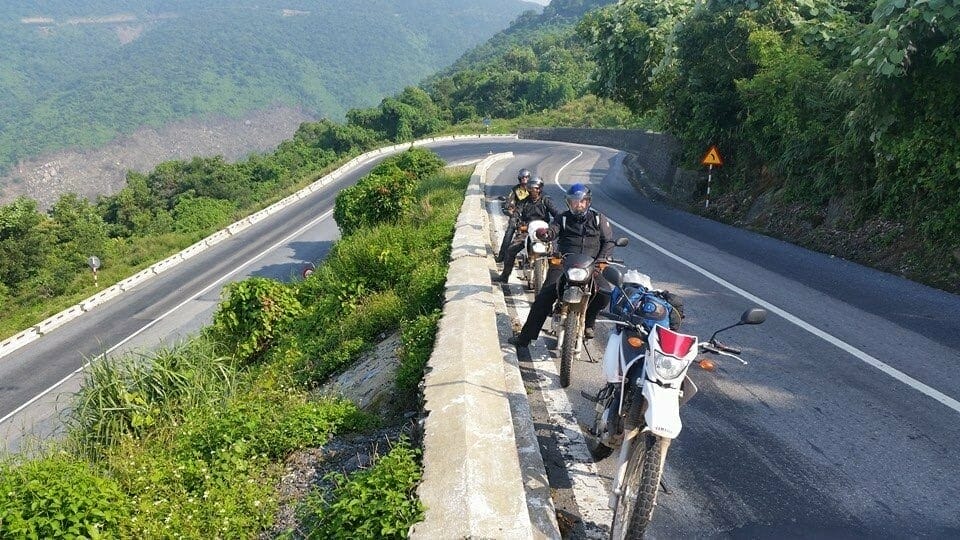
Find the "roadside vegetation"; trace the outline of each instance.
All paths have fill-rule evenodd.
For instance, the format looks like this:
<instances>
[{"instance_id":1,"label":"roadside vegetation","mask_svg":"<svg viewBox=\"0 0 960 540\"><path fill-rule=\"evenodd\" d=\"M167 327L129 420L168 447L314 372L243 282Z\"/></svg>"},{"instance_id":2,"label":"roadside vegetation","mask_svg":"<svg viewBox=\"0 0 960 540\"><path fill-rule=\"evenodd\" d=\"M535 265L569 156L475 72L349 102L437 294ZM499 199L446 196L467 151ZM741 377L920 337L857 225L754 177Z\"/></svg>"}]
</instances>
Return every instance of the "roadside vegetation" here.
<instances>
[{"instance_id":1,"label":"roadside vegetation","mask_svg":"<svg viewBox=\"0 0 960 540\"><path fill-rule=\"evenodd\" d=\"M443 161L427 150L411 150L382 162L354 187L342 191L336 203L337 220L349 229L309 279L285 283L256 277L227 286L212 324L191 340L171 348L136 357L96 359L91 365L68 419L66 440L30 455L8 456L0 465L0 537L116 537L251 538L272 527L279 503L277 492L285 460L293 451L323 446L342 434L368 431L399 420L405 410L416 410L417 387L433 345L454 228L469 174L465 171L442 171ZM349 475L337 473L326 479L329 487L315 489L300 505L301 526L282 534L292 538L371 537L402 538L424 512L414 493L420 478L419 451L414 441L400 437L371 467ZM400 398L391 413L378 416L362 411L349 401L317 390L332 376L348 368L383 335L398 332L402 338L395 392ZM393 210L386 214L354 203L373 196Z\"/></svg>"}]
</instances>

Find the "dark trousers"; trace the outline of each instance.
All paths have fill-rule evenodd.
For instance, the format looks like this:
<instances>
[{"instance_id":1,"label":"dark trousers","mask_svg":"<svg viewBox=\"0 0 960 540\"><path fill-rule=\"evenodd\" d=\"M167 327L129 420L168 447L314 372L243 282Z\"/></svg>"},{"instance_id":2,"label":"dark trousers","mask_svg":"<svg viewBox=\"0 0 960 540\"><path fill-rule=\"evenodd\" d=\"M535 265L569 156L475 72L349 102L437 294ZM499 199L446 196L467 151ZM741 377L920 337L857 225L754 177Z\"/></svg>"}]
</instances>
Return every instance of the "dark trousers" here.
<instances>
[{"instance_id":1,"label":"dark trousers","mask_svg":"<svg viewBox=\"0 0 960 540\"><path fill-rule=\"evenodd\" d=\"M518 336L519 341L529 342L537 339L547 318L551 315L555 303L563 286L563 269L559 267L550 267L543 286L540 292L535 298L527 318ZM598 290L591 299L587 309L584 326L592 328L600 311L609 304L609 295Z\"/></svg>"},{"instance_id":2,"label":"dark trousers","mask_svg":"<svg viewBox=\"0 0 960 540\"><path fill-rule=\"evenodd\" d=\"M524 250L526 245L523 237L521 237L508 244L502 259L503 263L503 270L501 273L501 281L506 281L511 274L515 264L516 258L520 251Z\"/></svg>"},{"instance_id":3,"label":"dark trousers","mask_svg":"<svg viewBox=\"0 0 960 540\"><path fill-rule=\"evenodd\" d=\"M504 235L498 252L497 257L501 261L505 259L507 249L513 239L516 231L517 225L516 221L511 217L508 222L508 225Z\"/></svg>"}]
</instances>

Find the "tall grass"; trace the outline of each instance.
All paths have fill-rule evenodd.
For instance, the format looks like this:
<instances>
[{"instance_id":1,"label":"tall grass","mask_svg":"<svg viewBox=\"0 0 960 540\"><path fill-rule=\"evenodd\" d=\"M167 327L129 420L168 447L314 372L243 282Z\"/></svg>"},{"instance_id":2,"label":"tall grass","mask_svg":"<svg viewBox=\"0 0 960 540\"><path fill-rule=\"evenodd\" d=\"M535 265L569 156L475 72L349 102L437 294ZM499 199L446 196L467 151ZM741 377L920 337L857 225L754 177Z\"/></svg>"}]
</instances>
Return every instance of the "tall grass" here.
<instances>
[{"instance_id":1,"label":"tall grass","mask_svg":"<svg viewBox=\"0 0 960 540\"><path fill-rule=\"evenodd\" d=\"M124 436L140 437L157 425L177 424L185 412L201 405L207 406L226 399L235 389L237 377L233 359L215 353L215 344L206 339L199 338L171 348L162 349L153 353L116 357L102 357L93 361L85 372L83 385L77 395L75 406L70 410L66 419L69 435L68 442L81 453L95 460L102 448L112 446Z\"/></svg>"}]
</instances>

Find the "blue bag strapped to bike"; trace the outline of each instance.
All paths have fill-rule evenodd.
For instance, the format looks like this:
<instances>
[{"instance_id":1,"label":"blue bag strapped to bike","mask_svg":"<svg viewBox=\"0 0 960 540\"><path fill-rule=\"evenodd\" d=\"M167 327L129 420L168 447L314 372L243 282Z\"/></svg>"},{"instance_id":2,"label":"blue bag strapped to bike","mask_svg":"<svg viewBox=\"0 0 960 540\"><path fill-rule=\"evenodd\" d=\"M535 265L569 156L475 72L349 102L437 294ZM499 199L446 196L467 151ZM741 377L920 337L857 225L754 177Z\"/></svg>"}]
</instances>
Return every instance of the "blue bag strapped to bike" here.
<instances>
[{"instance_id":1,"label":"blue bag strapped to bike","mask_svg":"<svg viewBox=\"0 0 960 540\"><path fill-rule=\"evenodd\" d=\"M682 307L675 307L662 296L671 294L660 291L651 290L649 277L636 271L631 270L624 274L623 287L614 287L611 294L610 311L615 315L633 324L639 324L648 330L652 329L654 325L658 325L676 330L679 326L682 315Z\"/></svg>"}]
</instances>

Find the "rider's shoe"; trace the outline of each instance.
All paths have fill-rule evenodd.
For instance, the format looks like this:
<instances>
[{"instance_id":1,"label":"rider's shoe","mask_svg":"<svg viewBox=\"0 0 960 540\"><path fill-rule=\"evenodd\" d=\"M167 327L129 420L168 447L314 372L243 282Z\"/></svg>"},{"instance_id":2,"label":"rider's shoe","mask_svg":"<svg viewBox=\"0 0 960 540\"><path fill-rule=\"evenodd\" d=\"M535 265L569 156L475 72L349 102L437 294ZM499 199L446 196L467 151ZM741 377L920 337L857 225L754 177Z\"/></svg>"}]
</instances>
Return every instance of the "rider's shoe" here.
<instances>
[{"instance_id":1,"label":"rider's shoe","mask_svg":"<svg viewBox=\"0 0 960 540\"><path fill-rule=\"evenodd\" d=\"M583 336L585 340L593 339L595 337L595 333L594 328L590 327L585 327L584 330L584 336Z\"/></svg>"}]
</instances>

